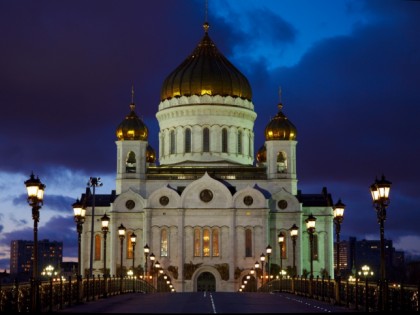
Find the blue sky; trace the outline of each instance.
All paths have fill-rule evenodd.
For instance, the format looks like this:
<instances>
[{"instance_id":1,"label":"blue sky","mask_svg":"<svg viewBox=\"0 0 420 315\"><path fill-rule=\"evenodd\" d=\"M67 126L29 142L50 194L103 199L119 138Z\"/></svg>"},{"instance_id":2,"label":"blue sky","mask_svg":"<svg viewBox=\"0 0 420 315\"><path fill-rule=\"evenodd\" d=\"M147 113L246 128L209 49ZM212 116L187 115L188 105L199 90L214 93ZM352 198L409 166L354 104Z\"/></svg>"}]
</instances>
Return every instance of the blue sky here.
<instances>
[{"instance_id":1,"label":"blue sky","mask_svg":"<svg viewBox=\"0 0 420 315\"><path fill-rule=\"evenodd\" d=\"M347 206L342 227L342 239L352 236L362 239L379 239L379 230L368 187L382 173L393 183L385 228L385 237L392 239L396 248L414 256L420 256L420 234L417 222L420 212L420 197L418 191L419 159L420 51L420 2L388 0L323 1L301 0L208 0L209 34L219 49L250 81L257 118L254 129L256 151L264 142L264 127L276 113L281 85L284 112L297 128L297 156L298 186L304 193L319 193L326 186L335 202L340 198ZM161 85L168 74L189 55L203 36L202 24L205 18L205 1L186 0L122 1L101 0L79 1L21 1L0 1L0 37L2 41L0 64L0 142L2 149L0 160L0 270L9 269L10 240L33 239L33 223L23 184L33 170L46 185L45 200L40 216L39 238L63 241L65 259L77 258L77 238L71 205L85 190L89 176L100 176L104 185L96 193L110 193L115 187L116 158L115 129L128 112L131 99L131 85L134 83L136 110L150 129L149 143L157 150L158 126L156 116Z\"/></svg>"}]
</instances>

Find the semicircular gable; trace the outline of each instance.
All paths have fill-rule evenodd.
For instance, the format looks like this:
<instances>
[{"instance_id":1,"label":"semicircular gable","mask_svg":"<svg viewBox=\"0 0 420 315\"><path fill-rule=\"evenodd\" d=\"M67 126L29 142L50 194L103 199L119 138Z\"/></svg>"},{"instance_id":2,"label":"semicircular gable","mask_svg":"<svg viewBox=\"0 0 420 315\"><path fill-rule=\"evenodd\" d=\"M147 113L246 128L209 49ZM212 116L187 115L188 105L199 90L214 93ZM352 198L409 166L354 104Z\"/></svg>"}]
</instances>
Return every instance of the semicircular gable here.
<instances>
[{"instance_id":1,"label":"semicircular gable","mask_svg":"<svg viewBox=\"0 0 420 315\"><path fill-rule=\"evenodd\" d=\"M248 186L243 189L236 192L233 197L233 204L235 208L263 208L267 207L267 202L265 196L258 190L249 186Z\"/></svg>"},{"instance_id":2,"label":"semicircular gable","mask_svg":"<svg viewBox=\"0 0 420 315\"><path fill-rule=\"evenodd\" d=\"M283 188L281 190L273 194L271 199L270 202L270 209L273 211L288 211L286 212L295 211L301 211L301 206L298 199L293 195L287 191Z\"/></svg>"},{"instance_id":3,"label":"semicircular gable","mask_svg":"<svg viewBox=\"0 0 420 315\"><path fill-rule=\"evenodd\" d=\"M214 209L227 208L232 208L232 196L229 190L225 185L218 181L210 177L206 172L201 178L191 183L186 187L182 193L181 198L181 204L183 208L210 208Z\"/></svg>"},{"instance_id":4,"label":"semicircular gable","mask_svg":"<svg viewBox=\"0 0 420 315\"><path fill-rule=\"evenodd\" d=\"M123 212L130 211L132 212L141 211L145 208L146 204L146 200L138 193L130 189L125 192L120 194L114 201L112 207L112 211Z\"/></svg>"},{"instance_id":5,"label":"semicircular gable","mask_svg":"<svg viewBox=\"0 0 420 315\"><path fill-rule=\"evenodd\" d=\"M180 204L181 199L178 193L167 185L161 188L156 190L149 196L148 201L148 208L178 208Z\"/></svg>"}]
</instances>

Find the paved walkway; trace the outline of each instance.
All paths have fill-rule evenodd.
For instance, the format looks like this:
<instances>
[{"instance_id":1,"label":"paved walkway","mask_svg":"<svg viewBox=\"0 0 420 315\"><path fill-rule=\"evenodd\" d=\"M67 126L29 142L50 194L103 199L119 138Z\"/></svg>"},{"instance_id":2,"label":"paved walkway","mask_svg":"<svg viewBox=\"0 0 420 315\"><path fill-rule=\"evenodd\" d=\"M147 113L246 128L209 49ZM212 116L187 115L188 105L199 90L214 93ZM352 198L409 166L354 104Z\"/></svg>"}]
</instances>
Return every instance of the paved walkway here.
<instances>
[{"instance_id":1,"label":"paved walkway","mask_svg":"<svg viewBox=\"0 0 420 315\"><path fill-rule=\"evenodd\" d=\"M234 293L212 292L198 292L194 293L158 293L152 294L130 293L106 298L77 305L58 311L62 313L153 313L224 313L331 313L358 312L355 310L349 309L342 306L337 306L324 302L286 293Z\"/></svg>"}]
</instances>

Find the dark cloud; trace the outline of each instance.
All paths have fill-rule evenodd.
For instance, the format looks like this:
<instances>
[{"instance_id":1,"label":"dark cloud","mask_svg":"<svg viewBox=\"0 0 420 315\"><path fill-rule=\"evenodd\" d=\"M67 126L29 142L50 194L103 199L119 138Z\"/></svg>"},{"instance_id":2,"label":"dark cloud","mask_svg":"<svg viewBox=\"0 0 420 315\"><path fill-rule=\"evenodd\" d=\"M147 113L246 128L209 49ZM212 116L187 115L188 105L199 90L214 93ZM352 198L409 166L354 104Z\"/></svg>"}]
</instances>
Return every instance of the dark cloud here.
<instances>
[{"instance_id":1,"label":"dark cloud","mask_svg":"<svg viewBox=\"0 0 420 315\"><path fill-rule=\"evenodd\" d=\"M77 257L77 234L73 216L54 216L47 221L43 220L42 225L39 226L38 231L38 239L40 240L47 239L51 241L63 242L63 256L70 257ZM10 247L11 241L16 240L22 240L33 241L33 229L29 227L22 229L17 229L11 232L5 233L2 236L0 240L0 245ZM9 267L10 262L8 260L7 263L3 265L0 262L0 266Z\"/></svg>"}]
</instances>

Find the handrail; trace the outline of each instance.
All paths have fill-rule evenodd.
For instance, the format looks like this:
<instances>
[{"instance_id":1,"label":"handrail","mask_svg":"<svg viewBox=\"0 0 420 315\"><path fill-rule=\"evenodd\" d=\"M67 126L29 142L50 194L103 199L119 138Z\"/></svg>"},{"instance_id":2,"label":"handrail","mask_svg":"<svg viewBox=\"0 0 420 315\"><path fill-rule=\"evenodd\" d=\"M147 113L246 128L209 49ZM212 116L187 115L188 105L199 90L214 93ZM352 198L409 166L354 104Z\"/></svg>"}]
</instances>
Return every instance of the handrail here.
<instances>
[{"instance_id":1,"label":"handrail","mask_svg":"<svg viewBox=\"0 0 420 315\"><path fill-rule=\"evenodd\" d=\"M326 278L317 277L312 280L302 276L293 278L273 279L258 289L261 292L285 292L307 297L327 302L332 304L341 305L349 309L360 310L368 312L380 310L379 299L379 283L372 281L361 281L358 279L354 281L345 280L340 282L339 291L335 289L338 284L337 280L331 279L330 277ZM387 311L419 312L419 298L420 286L394 283L389 283L385 288L388 289L384 293L387 301L386 306ZM339 298L336 294L340 294Z\"/></svg>"},{"instance_id":2,"label":"handrail","mask_svg":"<svg viewBox=\"0 0 420 315\"><path fill-rule=\"evenodd\" d=\"M143 279L121 278L115 276L106 278L93 276L92 278L87 277L84 279L72 277L65 281L55 281L51 280L39 282L38 287L39 296L37 309L41 312L52 312L86 302L102 299L112 296L131 292L146 293L153 293L157 292L155 287ZM336 290L337 281L330 278L321 278L317 277L311 280L302 276L293 278L273 279L258 289L259 292L285 292L319 300L334 304L338 304L349 309L360 310L368 312L379 310L378 297L379 283L373 282L344 280L339 284L340 291ZM0 285L0 313L33 312L33 295L35 283L21 282L14 281L14 284ZM392 283L385 286L386 307L386 311L419 312L419 286ZM336 294L340 294L339 299Z\"/></svg>"},{"instance_id":3,"label":"handrail","mask_svg":"<svg viewBox=\"0 0 420 315\"><path fill-rule=\"evenodd\" d=\"M73 305L104 298L111 296L132 292L145 293L152 293L157 290L149 283L142 279L120 278L115 276L106 278L98 276L91 278L87 277L83 279L76 277L70 277L66 280L53 281L52 277L49 281L30 282L20 282L15 281L14 284L0 285L0 313L33 312L37 311L42 312L51 312L63 309ZM33 309L34 290L36 285L38 285L39 296L37 300L37 310ZM122 280L122 287L120 285Z\"/></svg>"}]
</instances>

